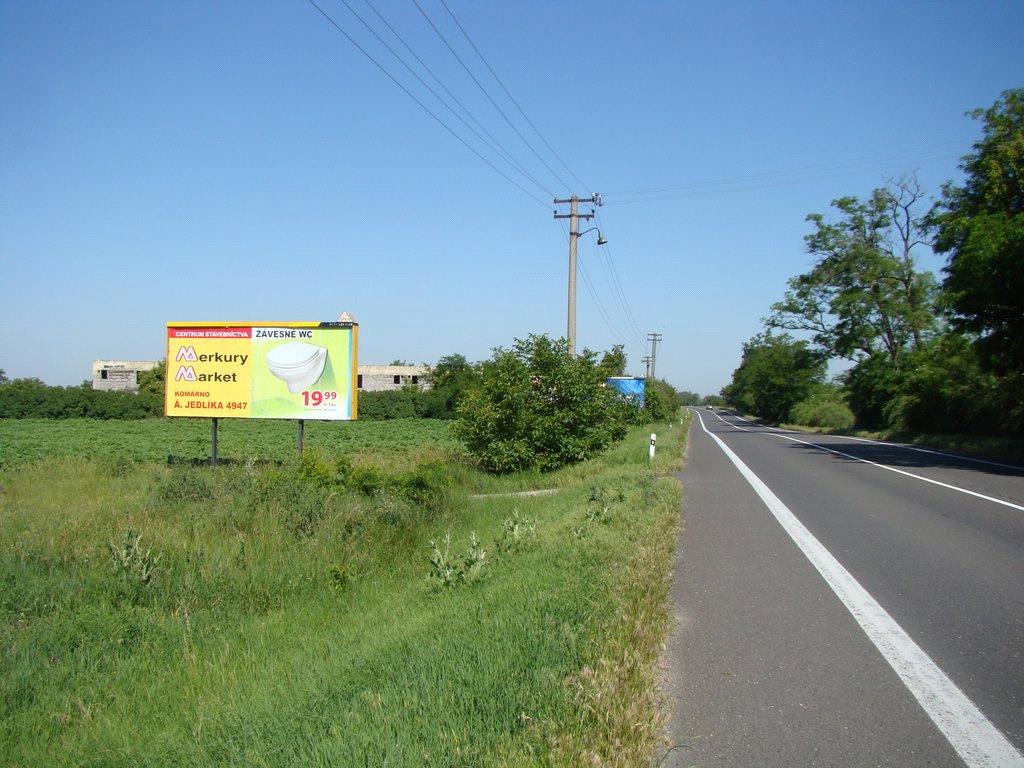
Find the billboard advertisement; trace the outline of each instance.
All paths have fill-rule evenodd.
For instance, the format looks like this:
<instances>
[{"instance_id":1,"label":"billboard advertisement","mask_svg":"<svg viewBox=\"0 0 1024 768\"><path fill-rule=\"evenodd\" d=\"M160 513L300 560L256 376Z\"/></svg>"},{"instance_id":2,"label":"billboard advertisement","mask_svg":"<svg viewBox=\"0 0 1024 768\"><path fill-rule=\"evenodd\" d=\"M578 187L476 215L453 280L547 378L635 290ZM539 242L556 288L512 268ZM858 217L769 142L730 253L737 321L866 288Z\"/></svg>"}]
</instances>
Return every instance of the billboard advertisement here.
<instances>
[{"instance_id":1,"label":"billboard advertisement","mask_svg":"<svg viewBox=\"0 0 1024 768\"><path fill-rule=\"evenodd\" d=\"M166 416L217 418L260 418L330 420L353 420L357 418L357 368L358 324L351 322L272 322L258 323L184 322L167 324L165 411Z\"/></svg>"}]
</instances>

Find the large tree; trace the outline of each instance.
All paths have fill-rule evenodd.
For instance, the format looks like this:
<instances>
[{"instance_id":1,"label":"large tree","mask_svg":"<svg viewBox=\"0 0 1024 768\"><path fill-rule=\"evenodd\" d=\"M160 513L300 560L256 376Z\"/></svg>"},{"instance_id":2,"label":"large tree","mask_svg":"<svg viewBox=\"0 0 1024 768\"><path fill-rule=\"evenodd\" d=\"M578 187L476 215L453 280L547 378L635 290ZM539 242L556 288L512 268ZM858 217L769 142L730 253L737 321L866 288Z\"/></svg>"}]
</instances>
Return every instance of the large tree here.
<instances>
[{"instance_id":1,"label":"large tree","mask_svg":"<svg viewBox=\"0 0 1024 768\"><path fill-rule=\"evenodd\" d=\"M624 345L614 345L611 350L604 352L598 365L603 375L607 377L624 376L627 364L627 357L624 351Z\"/></svg>"},{"instance_id":2,"label":"large tree","mask_svg":"<svg viewBox=\"0 0 1024 768\"><path fill-rule=\"evenodd\" d=\"M791 408L806 397L816 385L824 381L826 362L821 353L808 348L807 342L795 340L787 335L776 336L766 333L755 336L744 345L741 364L733 373L732 382L723 390L723 394L735 407L777 423L787 419Z\"/></svg>"},{"instance_id":3,"label":"large tree","mask_svg":"<svg viewBox=\"0 0 1024 768\"><path fill-rule=\"evenodd\" d=\"M810 332L812 340L826 355L851 359L883 354L896 369L908 348L919 345L935 323L932 313L934 281L932 274L915 269L915 248L924 244L925 218L917 211L924 195L914 175L892 181L887 187L876 189L867 201L848 196L831 201L839 216L834 221L816 213L806 217L815 229L805 237L808 252L816 259L810 271L790 279L784 299L772 306L772 314L766 321L767 327Z\"/></svg>"},{"instance_id":4,"label":"large tree","mask_svg":"<svg viewBox=\"0 0 1024 768\"><path fill-rule=\"evenodd\" d=\"M948 255L943 286L952 321L956 327L978 336L977 346L983 361L989 368L1004 373L1024 374L1024 89L1007 90L990 108L974 110L969 115L982 121L982 136L960 165L966 176L963 186L946 183L942 197L932 214L935 234L934 246L937 251Z\"/></svg>"}]
</instances>

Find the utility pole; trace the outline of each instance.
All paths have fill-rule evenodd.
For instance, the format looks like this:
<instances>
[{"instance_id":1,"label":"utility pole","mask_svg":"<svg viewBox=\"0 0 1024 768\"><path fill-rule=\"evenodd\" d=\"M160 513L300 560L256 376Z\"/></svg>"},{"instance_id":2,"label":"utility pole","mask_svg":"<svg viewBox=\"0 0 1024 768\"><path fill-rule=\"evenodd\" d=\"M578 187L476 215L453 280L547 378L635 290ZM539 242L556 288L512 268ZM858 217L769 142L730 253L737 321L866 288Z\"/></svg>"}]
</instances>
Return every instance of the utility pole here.
<instances>
[{"instance_id":1,"label":"utility pole","mask_svg":"<svg viewBox=\"0 0 1024 768\"><path fill-rule=\"evenodd\" d=\"M574 195L567 199L554 199L555 205L570 204L570 214L559 214L556 209L554 219L569 219L569 241L567 335L570 354L574 356L576 352L576 294L577 272L577 241L580 235L579 228L579 219L589 220L595 217L592 209L589 213L579 213L577 205L581 202L588 203L600 206L602 203L600 194L595 194L589 198L580 198Z\"/></svg>"},{"instance_id":2,"label":"utility pole","mask_svg":"<svg viewBox=\"0 0 1024 768\"><path fill-rule=\"evenodd\" d=\"M662 341L663 335L662 333L647 333L647 338L652 344L650 360L650 378L654 379L656 375L656 350L658 341Z\"/></svg>"},{"instance_id":3,"label":"utility pole","mask_svg":"<svg viewBox=\"0 0 1024 768\"><path fill-rule=\"evenodd\" d=\"M646 356L641 360L645 365L645 378L648 379L650 378L651 366L651 356Z\"/></svg>"}]
</instances>

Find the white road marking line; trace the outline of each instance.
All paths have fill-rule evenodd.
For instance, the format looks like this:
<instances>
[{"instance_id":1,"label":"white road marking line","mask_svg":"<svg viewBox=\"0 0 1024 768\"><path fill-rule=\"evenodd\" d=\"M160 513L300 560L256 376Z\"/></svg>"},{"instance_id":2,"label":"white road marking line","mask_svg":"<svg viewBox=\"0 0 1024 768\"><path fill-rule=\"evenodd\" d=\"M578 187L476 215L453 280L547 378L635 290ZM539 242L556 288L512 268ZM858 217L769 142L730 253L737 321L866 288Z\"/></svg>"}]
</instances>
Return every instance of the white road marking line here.
<instances>
[{"instance_id":1,"label":"white road marking line","mask_svg":"<svg viewBox=\"0 0 1024 768\"><path fill-rule=\"evenodd\" d=\"M1024 471L1024 467L976 458L959 454L945 452L908 445L857 437L842 435L830 435L828 436L844 439L875 444L910 450L918 452L930 454L998 467Z\"/></svg>"},{"instance_id":2,"label":"white road marking line","mask_svg":"<svg viewBox=\"0 0 1024 768\"><path fill-rule=\"evenodd\" d=\"M880 468L920 480L929 483L1022 511L1024 511L1024 506L957 486L932 479L887 465L865 459L827 447L823 445L802 440L787 435L794 433L771 427L767 427L774 436L813 447ZM749 431L728 422L724 422L744 431ZM887 445L894 445L898 447L909 447L895 444L881 443ZM1011 465L998 465L1008 467Z\"/></svg>"},{"instance_id":3,"label":"white road marking line","mask_svg":"<svg viewBox=\"0 0 1024 768\"><path fill-rule=\"evenodd\" d=\"M827 436L837 438L870 443L919 452L998 467L1024 471L1024 467L1010 464L981 459L954 453L946 452L903 444L852 436L831 434ZM793 430L785 430L766 425L762 425L765 429L790 434L798 434ZM730 414L750 424L749 420L735 414Z\"/></svg>"},{"instance_id":4,"label":"white road marking line","mask_svg":"<svg viewBox=\"0 0 1024 768\"><path fill-rule=\"evenodd\" d=\"M1017 510L1024 511L1024 506L957 486L946 483L883 464L865 459L818 444L794 438L784 434L770 433L783 439L813 447L883 469L939 486L1012 508Z\"/></svg>"},{"instance_id":5,"label":"white road marking line","mask_svg":"<svg viewBox=\"0 0 1024 768\"><path fill-rule=\"evenodd\" d=\"M708 430L698 413L701 428L715 441L744 477L800 549L815 567L921 706L969 768L1024 768L1024 757L896 622L886 611L806 528L786 506L717 435Z\"/></svg>"},{"instance_id":6,"label":"white road marking line","mask_svg":"<svg viewBox=\"0 0 1024 768\"><path fill-rule=\"evenodd\" d=\"M718 413L713 411L714 415L721 421L727 425L734 428L738 429L742 431L752 431L731 422L729 422L722 418Z\"/></svg>"}]
</instances>

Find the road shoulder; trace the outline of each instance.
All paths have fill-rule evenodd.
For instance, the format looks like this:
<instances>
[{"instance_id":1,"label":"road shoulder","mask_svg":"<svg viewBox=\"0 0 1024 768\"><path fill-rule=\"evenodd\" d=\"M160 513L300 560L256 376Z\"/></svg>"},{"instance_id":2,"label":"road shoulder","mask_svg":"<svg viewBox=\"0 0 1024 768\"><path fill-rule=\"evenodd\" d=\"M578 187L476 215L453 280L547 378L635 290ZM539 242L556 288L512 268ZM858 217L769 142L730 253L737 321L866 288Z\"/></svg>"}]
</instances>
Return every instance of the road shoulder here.
<instances>
[{"instance_id":1,"label":"road shoulder","mask_svg":"<svg viewBox=\"0 0 1024 768\"><path fill-rule=\"evenodd\" d=\"M959 759L820 576L784 532L755 493L697 423L691 429L688 460L681 475L684 485L684 512L671 595L676 624L665 653L666 695L674 704L669 727L673 749L664 764L677 766L956 765Z\"/></svg>"}]
</instances>

